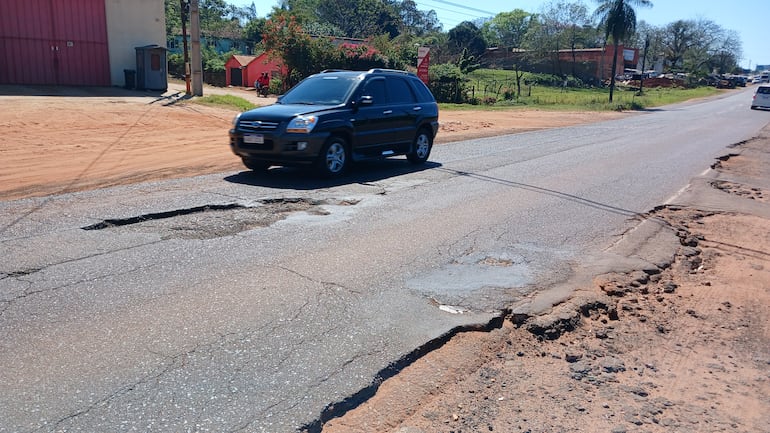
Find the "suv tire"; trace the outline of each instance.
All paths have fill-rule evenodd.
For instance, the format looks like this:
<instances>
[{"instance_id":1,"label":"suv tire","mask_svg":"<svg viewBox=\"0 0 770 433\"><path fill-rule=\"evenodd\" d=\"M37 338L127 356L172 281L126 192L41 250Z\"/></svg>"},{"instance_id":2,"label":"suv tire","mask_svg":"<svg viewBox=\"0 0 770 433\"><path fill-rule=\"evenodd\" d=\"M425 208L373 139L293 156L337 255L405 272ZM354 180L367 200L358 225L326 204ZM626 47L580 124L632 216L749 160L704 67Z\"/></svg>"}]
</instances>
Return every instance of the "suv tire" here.
<instances>
[{"instance_id":1,"label":"suv tire","mask_svg":"<svg viewBox=\"0 0 770 433\"><path fill-rule=\"evenodd\" d=\"M320 154L317 163L317 168L321 175L328 177L334 177L342 175L347 169L349 165L349 156L347 143L342 137L336 136L332 136L323 147Z\"/></svg>"},{"instance_id":2,"label":"suv tire","mask_svg":"<svg viewBox=\"0 0 770 433\"><path fill-rule=\"evenodd\" d=\"M407 154L407 159L414 164L419 164L424 163L428 160L432 147L432 136L428 130L422 127L418 132L414 140L411 153Z\"/></svg>"}]
</instances>

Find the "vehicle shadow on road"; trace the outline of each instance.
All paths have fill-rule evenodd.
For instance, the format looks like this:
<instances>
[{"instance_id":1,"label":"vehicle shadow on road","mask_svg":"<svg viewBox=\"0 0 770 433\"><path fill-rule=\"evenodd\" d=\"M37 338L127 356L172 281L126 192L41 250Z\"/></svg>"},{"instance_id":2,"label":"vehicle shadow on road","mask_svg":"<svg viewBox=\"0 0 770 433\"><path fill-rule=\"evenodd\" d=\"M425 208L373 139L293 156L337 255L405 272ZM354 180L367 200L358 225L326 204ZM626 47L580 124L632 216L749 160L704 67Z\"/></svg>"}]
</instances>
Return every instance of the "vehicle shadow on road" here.
<instances>
[{"instance_id":1,"label":"vehicle shadow on road","mask_svg":"<svg viewBox=\"0 0 770 433\"><path fill-rule=\"evenodd\" d=\"M244 171L224 178L225 181L240 184L281 189L288 189L307 190L378 181L389 178L432 169L441 168L441 164L433 162L428 162L418 165L412 164L405 160L392 159L380 161L356 163L344 176L329 179L321 177L309 168L283 167L274 167L265 172Z\"/></svg>"}]
</instances>

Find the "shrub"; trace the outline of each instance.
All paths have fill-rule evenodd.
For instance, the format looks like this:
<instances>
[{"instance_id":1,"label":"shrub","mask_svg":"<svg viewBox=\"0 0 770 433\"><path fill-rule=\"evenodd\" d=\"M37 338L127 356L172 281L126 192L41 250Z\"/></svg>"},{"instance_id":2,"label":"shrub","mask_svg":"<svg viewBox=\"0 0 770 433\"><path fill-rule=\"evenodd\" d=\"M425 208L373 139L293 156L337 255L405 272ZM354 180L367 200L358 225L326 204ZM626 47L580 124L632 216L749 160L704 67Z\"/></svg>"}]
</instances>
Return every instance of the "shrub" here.
<instances>
[{"instance_id":1,"label":"shrub","mask_svg":"<svg viewBox=\"0 0 770 433\"><path fill-rule=\"evenodd\" d=\"M467 86L468 80L457 65L449 63L431 66L429 72L430 81L428 86L438 102L461 103L468 102L468 91Z\"/></svg>"}]
</instances>

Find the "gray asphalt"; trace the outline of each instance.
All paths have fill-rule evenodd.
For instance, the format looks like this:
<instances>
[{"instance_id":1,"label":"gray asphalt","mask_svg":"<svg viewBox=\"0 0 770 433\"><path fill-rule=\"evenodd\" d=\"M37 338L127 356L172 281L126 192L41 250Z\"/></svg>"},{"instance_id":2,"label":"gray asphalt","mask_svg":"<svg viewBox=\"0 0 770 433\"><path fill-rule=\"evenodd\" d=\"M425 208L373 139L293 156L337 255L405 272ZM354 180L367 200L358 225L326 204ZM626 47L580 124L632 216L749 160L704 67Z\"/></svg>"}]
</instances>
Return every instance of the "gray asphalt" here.
<instances>
[{"instance_id":1,"label":"gray asphalt","mask_svg":"<svg viewBox=\"0 0 770 433\"><path fill-rule=\"evenodd\" d=\"M77 431L121 432L240 431L288 432L318 428L321 414L366 396L382 379L433 342L457 330L487 326L506 309L535 310L534 299L556 302L568 295L561 288L625 233L638 226L647 211L671 199L734 144L754 136L770 119L769 112L749 110L751 94L747 91L708 101L666 107L612 122L454 143L435 147L429 166L417 170L401 159L365 165L340 181L321 181L294 169L277 169L264 176L238 172L0 203L0 421L0 432Z\"/></svg>"}]
</instances>

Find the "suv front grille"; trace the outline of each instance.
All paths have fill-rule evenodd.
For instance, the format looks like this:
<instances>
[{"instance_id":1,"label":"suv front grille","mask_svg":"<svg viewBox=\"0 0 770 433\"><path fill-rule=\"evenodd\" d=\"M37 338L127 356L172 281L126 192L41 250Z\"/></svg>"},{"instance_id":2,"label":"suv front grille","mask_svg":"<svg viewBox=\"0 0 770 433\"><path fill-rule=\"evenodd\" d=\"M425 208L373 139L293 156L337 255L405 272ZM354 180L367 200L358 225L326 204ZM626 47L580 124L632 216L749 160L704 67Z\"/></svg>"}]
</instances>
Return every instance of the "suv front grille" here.
<instances>
[{"instance_id":1,"label":"suv front grille","mask_svg":"<svg viewBox=\"0 0 770 433\"><path fill-rule=\"evenodd\" d=\"M239 128L246 131L252 131L256 132L261 131L273 131L277 129L279 123L277 122L262 121L256 120L239 120Z\"/></svg>"}]
</instances>

